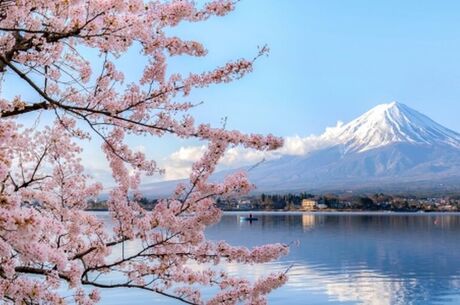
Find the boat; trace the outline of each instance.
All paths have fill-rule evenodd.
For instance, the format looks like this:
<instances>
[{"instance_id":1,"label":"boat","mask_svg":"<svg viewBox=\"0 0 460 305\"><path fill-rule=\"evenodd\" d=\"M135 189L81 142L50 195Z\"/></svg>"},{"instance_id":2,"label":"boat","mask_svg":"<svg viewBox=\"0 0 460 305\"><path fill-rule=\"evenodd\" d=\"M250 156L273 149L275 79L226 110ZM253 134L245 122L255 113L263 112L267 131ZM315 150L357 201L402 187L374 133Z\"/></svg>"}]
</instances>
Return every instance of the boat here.
<instances>
[{"instance_id":1,"label":"boat","mask_svg":"<svg viewBox=\"0 0 460 305\"><path fill-rule=\"evenodd\" d=\"M259 219L256 217L251 217L253 216L247 217L240 216L240 221L256 221Z\"/></svg>"}]
</instances>

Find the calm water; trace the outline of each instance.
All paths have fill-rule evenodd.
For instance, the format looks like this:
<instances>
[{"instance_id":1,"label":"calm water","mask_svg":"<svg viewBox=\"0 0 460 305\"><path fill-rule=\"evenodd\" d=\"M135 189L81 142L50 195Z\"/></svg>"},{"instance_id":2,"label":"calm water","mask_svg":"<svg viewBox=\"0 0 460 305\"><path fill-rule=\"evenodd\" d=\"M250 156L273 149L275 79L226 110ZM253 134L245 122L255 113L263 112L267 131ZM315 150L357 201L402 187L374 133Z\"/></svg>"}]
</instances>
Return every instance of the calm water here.
<instances>
[{"instance_id":1,"label":"calm water","mask_svg":"<svg viewBox=\"0 0 460 305\"><path fill-rule=\"evenodd\" d=\"M236 274L244 274L251 277L264 274L268 271L284 270L292 265L289 274L289 283L270 295L270 304L358 304L381 305L406 304L460 304L460 214L347 214L255 213L260 220L252 223L239 221L239 216L248 214L226 213L219 224L212 227L207 232L208 238L215 240L224 239L235 245L243 245L250 246L273 242L288 242L300 240L300 246L292 248L290 254L278 262L267 265L258 265L242 268L237 265L226 265L227 270ZM103 294L102 304L112 305L121 304L177 304L147 293L131 290L112 290Z\"/></svg>"}]
</instances>

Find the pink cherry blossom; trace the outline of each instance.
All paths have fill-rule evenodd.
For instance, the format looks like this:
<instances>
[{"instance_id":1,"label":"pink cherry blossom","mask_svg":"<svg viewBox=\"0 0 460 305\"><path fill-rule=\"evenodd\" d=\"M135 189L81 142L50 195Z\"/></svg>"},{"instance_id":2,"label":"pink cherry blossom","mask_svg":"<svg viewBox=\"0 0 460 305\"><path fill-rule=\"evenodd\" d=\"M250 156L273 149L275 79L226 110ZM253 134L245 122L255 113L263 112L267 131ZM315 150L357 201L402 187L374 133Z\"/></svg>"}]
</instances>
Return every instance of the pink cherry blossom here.
<instances>
[{"instance_id":1,"label":"pink cherry blossom","mask_svg":"<svg viewBox=\"0 0 460 305\"><path fill-rule=\"evenodd\" d=\"M7 92L12 99L0 98L0 297L2 304L96 304L100 299L100 289L117 287L138 288L191 304L265 304L267 293L286 282L285 273L268 275L253 282L227 274L219 262L234 262L242 264L266 263L287 254L288 246L282 243L249 248L232 246L224 241L212 242L206 239L204 232L206 227L219 221L222 213L215 205L216 198L247 194L253 187L244 172L237 172L217 183L208 180L227 149L238 145L259 150L274 150L282 145L282 140L272 135L246 134L205 124L196 124L189 111L198 104L182 100L194 89L237 80L253 70L254 61L269 50L262 47L253 59L239 59L201 73L167 74L167 67L171 56L205 56L208 50L200 43L169 35L169 29L185 22L199 22L214 16L224 16L235 8L231 0L214 0L200 6L189 0L154 1L130 0L85 1L81 0L51 1L47 0L2 0L0 4L0 73L2 78L15 77L31 92ZM152 211L145 210L138 202L143 175L162 174L156 162L127 144L126 138L132 136L163 137L166 133L182 138L196 138L208 144L203 156L193 165L188 183L180 184L170 198L160 200ZM81 141L91 141L95 136L102 140L102 150L108 161L116 186L110 190L108 205L113 228L108 229L101 219L85 211L88 200L97 198L104 187L87 175L80 159ZM132 83L125 83L125 75L117 66L117 58L134 46L140 47L147 63L139 79ZM19 124L23 115L36 113L38 119L43 112L49 112L55 119L45 127L41 121L26 127ZM198 287L214 286L218 290L214 296L203 297ZM63 281L73 298L70 302L56 291ZM122 275L109 283L101 280L115 270ZM82 50L89 49L99 55L99 61L90 60ZM125 251L125 244L136 244L135 250ZM35 96L37 100L24 100L21 96Z\"/></svg>"}]
</instances>

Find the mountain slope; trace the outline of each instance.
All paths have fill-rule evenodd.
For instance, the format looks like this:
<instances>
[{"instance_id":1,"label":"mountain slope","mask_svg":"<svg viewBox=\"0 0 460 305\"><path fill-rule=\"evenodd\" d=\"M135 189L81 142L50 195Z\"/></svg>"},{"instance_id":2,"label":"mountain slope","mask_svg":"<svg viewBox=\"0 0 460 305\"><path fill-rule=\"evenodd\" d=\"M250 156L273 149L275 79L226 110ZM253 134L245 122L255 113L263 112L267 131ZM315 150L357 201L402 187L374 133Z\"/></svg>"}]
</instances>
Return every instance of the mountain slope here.
<instances>
[{"instance_id":1,"label":"mountain slope","mask_svg":"<svg viewBox=\"0 0 460 305\"><path fill-rule=\"evenodd\" d=\"M412 186L417 187L418 181L429 187L447 179L450 183L460 183L460 134L446 128L420 113L403 104L394 102L377 106L356 119L320 136L326 141L333 143L328 147L311 153L305 156L292 156L266 162L248 174L261 191L275 190L318 189L352 189L380 187L391 184L396 186L400 183L416 183Z\"/></svg>"},{"instance_id":2,"label":"mountain slope","mask_svg":"<svg viewBox=\"0 0 460 305\"><path fill-rule=\"evenodd\" d=\"M460 148L460 134L446 128L420 113L401 103L393 102L388 104L382 104L377 106L351 122L336 129L331 133L325 133L321 137L336 139L338 144L343 144L345 152L361 152L396 143L403 143L435 145L444 144L458 148Z\"/></svg>"},{"instance_id":3,"label":"mountain slope","mask_svg":"<svg viewBox=\"0 0 460 305\"><path fill-rule=\"evenodd\" d=\"M458 149L446 145L438 146L398 143L358 153L351 153L343 154L341 149L337 146L315 152L306 157L285 157L262 164L257 168L249 172L250 179L257 185L259 191L320 190L356 189L371 188L383 188L387 185L396 185L402 183L414 183L412 187L418 187L417 182L435 186L436 182L440 183L445 180L453 178L460 183L460 158Z\"/></svg>"}]
</instances>

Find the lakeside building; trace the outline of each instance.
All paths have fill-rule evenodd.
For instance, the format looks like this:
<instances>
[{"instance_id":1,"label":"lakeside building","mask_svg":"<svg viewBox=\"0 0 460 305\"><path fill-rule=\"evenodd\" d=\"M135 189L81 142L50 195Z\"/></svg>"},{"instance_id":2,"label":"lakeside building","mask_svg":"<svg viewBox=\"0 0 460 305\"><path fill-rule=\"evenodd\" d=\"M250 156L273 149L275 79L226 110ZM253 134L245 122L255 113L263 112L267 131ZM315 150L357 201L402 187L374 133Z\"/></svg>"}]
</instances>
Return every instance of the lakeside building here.
<instances>
[{"instance_id":1,"label":"lakeside building","mask_svg":"<svg viewBox=\"0 0 460 305\"><path fill-rule=\"evenodd\" d=\"M317 201L312 199L303 199L301 203L301 206L302 210L309 211L316 209L317 205Z\"/></svg>"}]
</instances>

